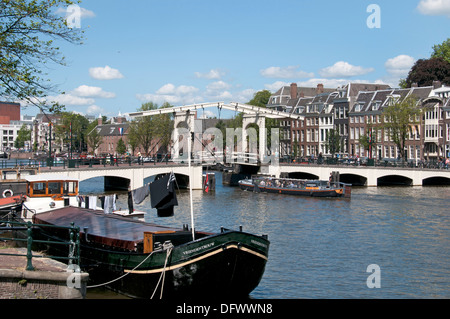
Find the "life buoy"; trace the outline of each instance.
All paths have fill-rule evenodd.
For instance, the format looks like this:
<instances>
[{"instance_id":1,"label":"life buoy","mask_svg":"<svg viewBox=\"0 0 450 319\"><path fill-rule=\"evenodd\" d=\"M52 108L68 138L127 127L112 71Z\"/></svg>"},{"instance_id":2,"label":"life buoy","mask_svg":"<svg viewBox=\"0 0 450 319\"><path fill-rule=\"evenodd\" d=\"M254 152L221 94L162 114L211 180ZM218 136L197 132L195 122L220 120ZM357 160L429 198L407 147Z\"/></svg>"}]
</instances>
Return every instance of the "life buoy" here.
<instances>
[{"instance_id":1,"label":"life buoy","mask_svg":"<svg viewBox=\"0 0 450 319\"><path fill-rule=\"evenodd\" d=\"M11 189L7 189L3 191L3 198L10 197L12 197L14 193L13 192ZM8 197L7 194L10 193L10 194Z\"/></svg>"}]
</instances>

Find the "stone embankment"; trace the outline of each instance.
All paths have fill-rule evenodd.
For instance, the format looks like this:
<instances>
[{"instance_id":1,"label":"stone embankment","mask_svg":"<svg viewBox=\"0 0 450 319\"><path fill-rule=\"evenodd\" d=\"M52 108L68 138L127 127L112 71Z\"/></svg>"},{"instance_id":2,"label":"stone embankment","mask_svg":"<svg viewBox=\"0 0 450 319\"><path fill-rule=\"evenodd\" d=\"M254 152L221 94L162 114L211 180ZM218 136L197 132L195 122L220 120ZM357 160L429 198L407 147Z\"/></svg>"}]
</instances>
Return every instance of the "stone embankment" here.
<instances>
[{"instance_id":1,"label":"stone embankment","mask_svg":"<svg viewBox=\"0 0 450 319\"><path fill-rule=\"evenodd\" d=\"M76 273L69 271L67 265L49 258L33 258L32 263L35 270L30 271L26 270L27 260L24 256L0 255L0 299L84 299L86 295L86 286L89 275L86 273ZM15 254L26 255L26 248L0 248L0 253L5 254ZM39 253L33 252L33 256Z\"/></svg>"}]
</instances>

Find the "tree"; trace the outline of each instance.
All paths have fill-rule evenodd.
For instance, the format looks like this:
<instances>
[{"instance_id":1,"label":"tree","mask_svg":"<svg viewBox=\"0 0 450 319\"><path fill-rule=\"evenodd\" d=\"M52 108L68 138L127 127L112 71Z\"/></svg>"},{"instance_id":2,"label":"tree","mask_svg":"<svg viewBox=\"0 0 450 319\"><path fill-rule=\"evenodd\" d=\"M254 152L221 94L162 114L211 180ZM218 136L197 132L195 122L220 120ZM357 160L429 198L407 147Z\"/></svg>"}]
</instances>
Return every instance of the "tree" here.
<instances>
[{"instance_id":1,"label":"tree","mask_svg":"<svg viewBox=\"0 0 450 319\"><path fill-rule=\"evenodd\" d=\"M88 148L92 149L92 155L96 153L96 149L102 144L102 137L99 133L97 129L98 128L94 128L87 134L86 135L86 142L88 146Z\"/></svg>"},{"instance_id":2,"label":"tree","mask_svg":"<svg viewBox=\"0 0 450 319\"><path fill-rule=\"evenodd\" d=\"M78 28L69 28L66 19L57 13L58 7L67 6L74 3L69 0L36 0L32 1L26 0L1 0L0 5L0 95L10 99L23 100L37 106L42 110L57 111L64 107L57 103L43 100L44 97L56 91L46 78L47 74L43 72L44 67L49 68L50 62L65 66L65 61L59 49L55 44L55 40L61 40L75 44L81 44L82 31Z\"/></svg>"},{"instance_id":3,"label":"tree","mask_svg":"<svg viewBox=\"0 0 450 319\"><path fill-rule=\"evenodd\" d=\"M25 146L25 142L30 141L31 141L31 130L29 129L28 128L26 124L23 124L19 131L16 139L14 142L14 147L17 149L22 148Z\"/></svg>"},{"instance_id":4,"label":"tree","mask_svg":"<svg viewBox=\"0 0 450 319\"><path fill-rule=\"evenodd\" d=\"M389 136L399 150L402 159L406 160L406 155L405 151L406 141L409 135L412 125L418 124L422 111L418 104L417 99L413 96L409 96L402 100L394 101L383 110L383 120L382 127L388 132Z\"/></svg>"},{"instance_id":5,"label":"tree","mask_svg":"<svg viewBox=\"0 0 450 319\"><path fill-rule=\"evenodd\" d=\"M421 59L416 62L411 69L406 80L406 86L410 88L413 83L417 83L419 87L420 86L431 86L433 83L433 81L439 81L442 83L450 83L450 63L445 60L441 57L434 58L426 59Z\"/></svg>"},{"instance_id":6,"label":"tree","mask_svg":"<svg viewBox=\"0 0 450 319\"><path fill-rule=\"evenodd\" d=\"M150 153L151 149L150 150L153 141L157 140L159 145L167 148L167 146L170 142L173 125L169 114L157 114L159 115L147 116L142 117L130 123L128 135L128 141L133 151L138 146L142 147L147 156ZM152 102L148 102L143 104L137 111L146 111L158 109L158 105ZM161 107L162 108L172 107L169 103L164 103Z\"/></svg>"},{"instance_id":7,"label":"tree","mask_svg":"<svg viewBox=\"0 0 450 319\"><path fill-rule=\"evenodd\" d=\"M326 132L325 144L334 159L335 154L341 151L342 147L341 146L341 138L339 134L336 130L332 129Z\"/></svg>"},{"instance_id":8,"label":"tree","mask_svg":"<svg viewBox=\"0 0 450 319\"><path fill-rule=\"evenodd\" d=\"M121 137L118 142L116 147L116 151L118 154L123 155L126 151L126 146Z\"/></svg>"},{"instance_id":9,"label":"tree","mask_svg":"<svg viewBox=\"0 0 450 319\"><path fill-rule=\"evenodd\" d=\"M450 38L449 38L442 43L443 44L434 45L433 48L433 52L431 56L433 58L438 58L438 57L442 58L448 62L449 64L450 62Z\"/></svg>"}]
</instances>

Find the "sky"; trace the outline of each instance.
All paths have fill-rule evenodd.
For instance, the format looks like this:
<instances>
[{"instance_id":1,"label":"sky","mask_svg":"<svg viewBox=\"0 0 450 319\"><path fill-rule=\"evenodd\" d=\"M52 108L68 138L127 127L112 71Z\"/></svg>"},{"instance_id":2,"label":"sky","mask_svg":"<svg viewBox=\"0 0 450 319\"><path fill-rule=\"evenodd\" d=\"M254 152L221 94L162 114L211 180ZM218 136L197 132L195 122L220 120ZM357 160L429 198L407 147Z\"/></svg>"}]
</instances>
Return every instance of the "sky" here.
<instances>
[{"instance_id":1,"label":"sky","mask_svg":"<svg viewBox=\"0 0 450 319\"><path fill-rule=\"evenodd\" d=\"M64 93L47 97L66 105L66 110L88 115L111 117L137 111L143 103L151 101L160 105L167 102L175 106L209 102L249 102L256 92L265 89L274 92L283 86L294 82L301 86L316 87L319 82L328 88L336 88L350 82L383 83L398 87L399 79L405 78L416 60L430 58L433 45L440 44L450 37L450 0L344 0L340 1L326 0L232 0L222 1L200 0L82 0L80 4L80 19L76 20L71 10L60 8L57 13L68 18L73 27L80 27L84 32L84 44L77 45L61 42L57 44L68 62L66 66L54 65L47 70L48 78ZM215 108L209 108L197 116L233 117L234 113L229 111L219 114ZM22 114L35 115L38 111L35 106L22 108Z\"/></svg>"}]
</instances>

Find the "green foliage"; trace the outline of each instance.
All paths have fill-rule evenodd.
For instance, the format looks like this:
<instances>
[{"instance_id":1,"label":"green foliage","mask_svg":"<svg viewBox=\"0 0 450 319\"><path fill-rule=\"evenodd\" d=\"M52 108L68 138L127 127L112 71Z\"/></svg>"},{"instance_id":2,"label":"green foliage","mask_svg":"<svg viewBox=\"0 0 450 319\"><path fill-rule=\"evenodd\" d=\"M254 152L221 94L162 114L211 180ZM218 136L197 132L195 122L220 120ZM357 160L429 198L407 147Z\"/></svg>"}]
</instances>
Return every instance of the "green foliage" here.
<instances>
[{"instance_id":1,"label":"green foliage","mask_svg":"<svg viewBox=\"0 0 450 319\"><path fill-rule=\"evenodd\" d=\"M327 133L325 141L325 144L327 148L332 155L332 157L343 149L341 138L339 134L336 130L332 129L327 132Z\"/></svg>"},{"instance_id":2,"label":"green foliage","mask_svg":"<svg viewBox=\"0 0 450 319\"><path fill-rule=\"evenodd\" d=\"M135 147L142 147L145 154L149 154L152 151L151 146L153 140L157 139L159 147L167 148L167 146L170 142L173 126L172 120L169 114L157 114L159 115L147 116L142 117L130 123L128 135L128 142L134 153ZM155 110L159 108L157 104L152 102L148 102L143 104L137 111L144 111ZM166 108L173 106L165 102L160 108Z\"/></svg>"},{"instance_id":3,"label":"green foliage","mask_svg":"<svg viewBox=\"0 0 450 319\"><path fill-rule=\"evenodd\" d=\"M438 58L438 57L442 58L449 63L450 63L450 38L449 38L442 43L433 46L433 52L431 56L433 58Z\"/></svg>"},{"instance_id":4,"label":"green foliage","mask_svg":"<svg viewBox=\"0 0 450 319\"><path fill-rule=\"evenodd\" d=\"M127 151L126 146L123 140L121 139L123 138L120 138L117 144L116 151L118 154L122 155Z\"/></svg>"},{"instance_id":5,"label":"green foliage","mask_svg":"<svg viewBox=\"0 0 450 319\"><path fill-rule=\"evenodd\" d=\"M392 103L386 107L383 113L383 122L382 127L389 132L389 135L391 139L396 145L400 152L402 158L406 159L405 154L406 156L405 149L406 141L410 132L411 125L418 123L422 110L417 104L417 99L413 96L409 96L406 98Z\"/></svg>"},{"instance_id":6,"label":"green foliage","mask_svg":"<svg viewBox=\"0 0 450 319\"><path fill-rule=\"evenodd\" d=\"M55 40L61 40L75 44L80 44L82 31L76 28L69 28L64 17L57 14L57 8L69 6L74 1L64 0L1 0L0 5L0 95L11 99L24 100L31 104L38 106L42 110L57 111L64 108L56 102L49 106L41 99L56 90L42 69L48 68L50 63L65 65L65 61L59 49L55 44Z\"/></svg>"},{"instance_id":7,"label":"green foliage","mask_svg":"<svg viewBox=\"0 0 450 319\"><path fill-rule=\"evenodd\" d=\"M31 141L31 135L32 131L29 129L28 129L27 125L23 124L19 131L18 130L18 135L15 141L14 142L14 147L18 149L18 148L22 148L25 146L25 142L30 141Z\"/></svg>"}]
</instances>

